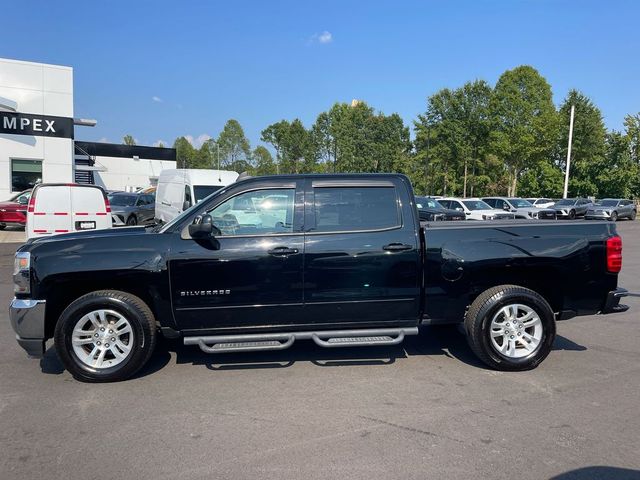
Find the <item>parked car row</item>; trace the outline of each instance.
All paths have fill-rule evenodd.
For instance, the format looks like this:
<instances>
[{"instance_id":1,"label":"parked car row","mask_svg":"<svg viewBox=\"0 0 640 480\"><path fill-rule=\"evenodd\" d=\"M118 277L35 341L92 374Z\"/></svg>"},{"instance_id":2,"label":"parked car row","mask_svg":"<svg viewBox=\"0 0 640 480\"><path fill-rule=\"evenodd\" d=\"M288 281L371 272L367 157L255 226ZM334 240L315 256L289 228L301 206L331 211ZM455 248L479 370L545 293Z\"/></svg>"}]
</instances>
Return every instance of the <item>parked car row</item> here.
<instances>
[{"instance_id":1,"label":"parked car row","mask_svg":"<svg viewBox=\"0 0 640 480\"><path fill-rule=\"evenodd\" d=\"M27 226L27 237L42 236L86 230L124 226L145 225L170 222L181 213L216 191L235 182L239 176L236 172L171 170L162 173L157 187L148 187L137 192L106 191L96 185L54 184L43 184L16 194L6 201L0 203L0 230L10 226ZM604 199L595 203L583 198L562 199L550 205L551 200L547 198L484 197L480 198L426 197L417 196L416 203L421 221L528 219L548 220L555 219L574 219L580 217L590 220L602 219L612 221L637 218L637 207L631 199ZM110 225L104 216L111 220Z\"/></svg>"},{"instance_id":2,"label":"parked car row","mask_svg":"<svg viewBox=\"0 0 640 480\"><path fill-rule=\"evenodd\" d=\"M635 219L637 214L637 207L633 201L626 199L605 199L595 202L582 198L569 198L556 201L546 198L532 198L528 199L509 197L460 198L448 197L416 197L417 207L422 221L456 220L536 219L541 220L568 219L572 220L583 216L586 220L594 220L601 219L613 221L620 219Z\"/></svg>"},{"instance_id":3,"label":"parked car row","mask_svg":"<svg viewBox=\"0 0 640 480\"><path fill-rule=\"evenodd\" d=\"M7 200L0 203L0 231L8 226L25 228L28 238L87 230L126 226L145 225L168 222L184 211L216 191L236 181L239 175L233 171L173 169L161 172L158 185L142 188L135 192L108 190L96 185L68 184L40 184L33 188L14 194ZM159 196L159 209L156 204L156 196Z\"/></svg>"}]
</instances>

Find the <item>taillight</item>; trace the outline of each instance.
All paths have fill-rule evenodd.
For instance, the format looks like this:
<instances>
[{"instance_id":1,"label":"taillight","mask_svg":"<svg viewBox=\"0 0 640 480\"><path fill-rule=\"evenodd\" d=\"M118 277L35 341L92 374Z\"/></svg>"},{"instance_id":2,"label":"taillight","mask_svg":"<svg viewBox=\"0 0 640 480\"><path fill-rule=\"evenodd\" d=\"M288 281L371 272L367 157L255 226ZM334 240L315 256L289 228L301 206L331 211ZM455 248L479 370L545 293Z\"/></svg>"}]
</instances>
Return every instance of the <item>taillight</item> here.
<instances>
[{"instance_id":1,"label":"taillight","mask_svg":"<svg viewBox=\"0 0 640 480\"><path fill-rule=\"evenodd\" d=\"M621 271L622 265L622 242L621 237L617 236L607 238L606 245L607 270L612 273L617 273Z\"/></svg>"},{"instance_id":2,"label":"taillight","mask_svg":"<svg viewBox=\"0 0 640 480\"><path fill-rule=\"evenodd\" d=\"M104 199L106 212L108 213L112 212L111 211L110 203L107 197L105 195Z\"/></svg>"},{"instance_id":3,"label":"taillight","mask_svg":"<svg viewBox=\"0 0 640 480\"><path fill-rule=\"evenodd\" d=\"M35 208L35 190L33 191L28 203L28 211L29 213L33 213Z\"/></svg>"}]
</instances>

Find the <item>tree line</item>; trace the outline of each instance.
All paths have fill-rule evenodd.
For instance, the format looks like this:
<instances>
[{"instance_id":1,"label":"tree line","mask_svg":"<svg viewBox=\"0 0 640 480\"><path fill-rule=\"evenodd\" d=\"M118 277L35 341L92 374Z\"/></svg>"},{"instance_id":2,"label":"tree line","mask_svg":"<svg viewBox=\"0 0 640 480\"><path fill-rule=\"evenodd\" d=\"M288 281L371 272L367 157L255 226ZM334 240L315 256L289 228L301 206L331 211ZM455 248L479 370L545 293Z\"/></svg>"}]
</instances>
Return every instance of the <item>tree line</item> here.
<instances>
[{"instance_id":1,"label":"tree line","mask_svg":"<svg viewBox=\"0 0 640 480\"><path fill-rule=\"evenodd\" d=\"M551 85L531 66L520 66L502 73L494 87L482 80L471 81L456 89L442 88L427 99L426 109L413 123L415 138L411 140L410 129L398 114L385 115L363 102L336 103L327 111L320 113L308 129L300 119L282 120L266 127L261 133L261 141L272 146L275 156L262 145L252 149L239 122L233 119L228 121L217 138L206 141L197 149L183 136L174 141L179 168L216 168L219 157L220 168L257 175L322 172L397 172L406 174L411 180L416 191L421 194L466 196L507 195L562 197L567 150L570 108L575 107L569 190L569 196L622 197L640 197L640 114L626 115L623 131L607 131L599 108L579 90L571 90L558 108L553 103Z\"/></svg>"}]
</instances>

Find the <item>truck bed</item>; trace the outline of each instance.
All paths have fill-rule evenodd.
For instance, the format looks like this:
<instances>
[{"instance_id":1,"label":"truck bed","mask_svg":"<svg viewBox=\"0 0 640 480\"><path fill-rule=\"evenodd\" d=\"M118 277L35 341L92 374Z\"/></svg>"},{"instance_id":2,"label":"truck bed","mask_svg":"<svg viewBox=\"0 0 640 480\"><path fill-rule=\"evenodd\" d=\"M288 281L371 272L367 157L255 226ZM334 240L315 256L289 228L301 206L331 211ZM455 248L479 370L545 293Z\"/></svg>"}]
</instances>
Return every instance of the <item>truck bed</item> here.
<instances>
[{"instance_id":1,"label":"truck bed","mask_svg":"<svg viewBox=\"0 0 640 480\"><path fill-rule=\"evenodd\" d=\"M617 287L617 275L606 272L605 240L616 234L615 225L607 222L575 221L500 220L496 221L432 222L423 225L422 234L425 243L423 323L455 323L460 321L472 300L481 292L493 286L504 284L518 284L532 289L543 295L557 314L558 319L596 313L602 310L608 293Z\"/></svg>"}]
</instances>

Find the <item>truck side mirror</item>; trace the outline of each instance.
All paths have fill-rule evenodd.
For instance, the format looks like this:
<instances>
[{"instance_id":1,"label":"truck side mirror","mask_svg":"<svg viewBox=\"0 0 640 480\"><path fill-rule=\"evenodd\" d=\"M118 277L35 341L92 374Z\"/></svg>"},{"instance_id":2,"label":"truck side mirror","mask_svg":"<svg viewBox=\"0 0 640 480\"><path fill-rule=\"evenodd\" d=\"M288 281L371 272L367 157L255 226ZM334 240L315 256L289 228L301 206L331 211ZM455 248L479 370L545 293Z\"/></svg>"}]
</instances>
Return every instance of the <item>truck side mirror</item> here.
<instances>
[{"instance_id":1,"label":"truck side mirror","mask_svg":"<svg viewBox=\"0 0 640 480\"><path fill-rule=\"evenodd\" d=\"M189 233L192 238L196 239L200 239L209 237L213 237L215 235L220 235L221 231L213 224L212 218L208 213L203 215L199 215L195 217L193 223L189 227Z\"/></svg>"},{"instance_id":2,"label":"truck side mirror","mask_svg":"<svg viewBox=\"0 0 640 480\"><path fill-rule=\"evenodd\" d=\"M19 197L18 202L21 205L27 205L28 203L28 198L25 196L21 196L23 197Z\"/></svg>"},{"instance_id":3,"label":"truck side mirror","mask_svg":"<svg viewBox=\"0 0 640 480\"><path fill-rule=\"evenodd\" d=\"M509 204L505 203L503 205L503 210L507 211L511 211L511 208Z\"/></svg>"}]
</instances>

